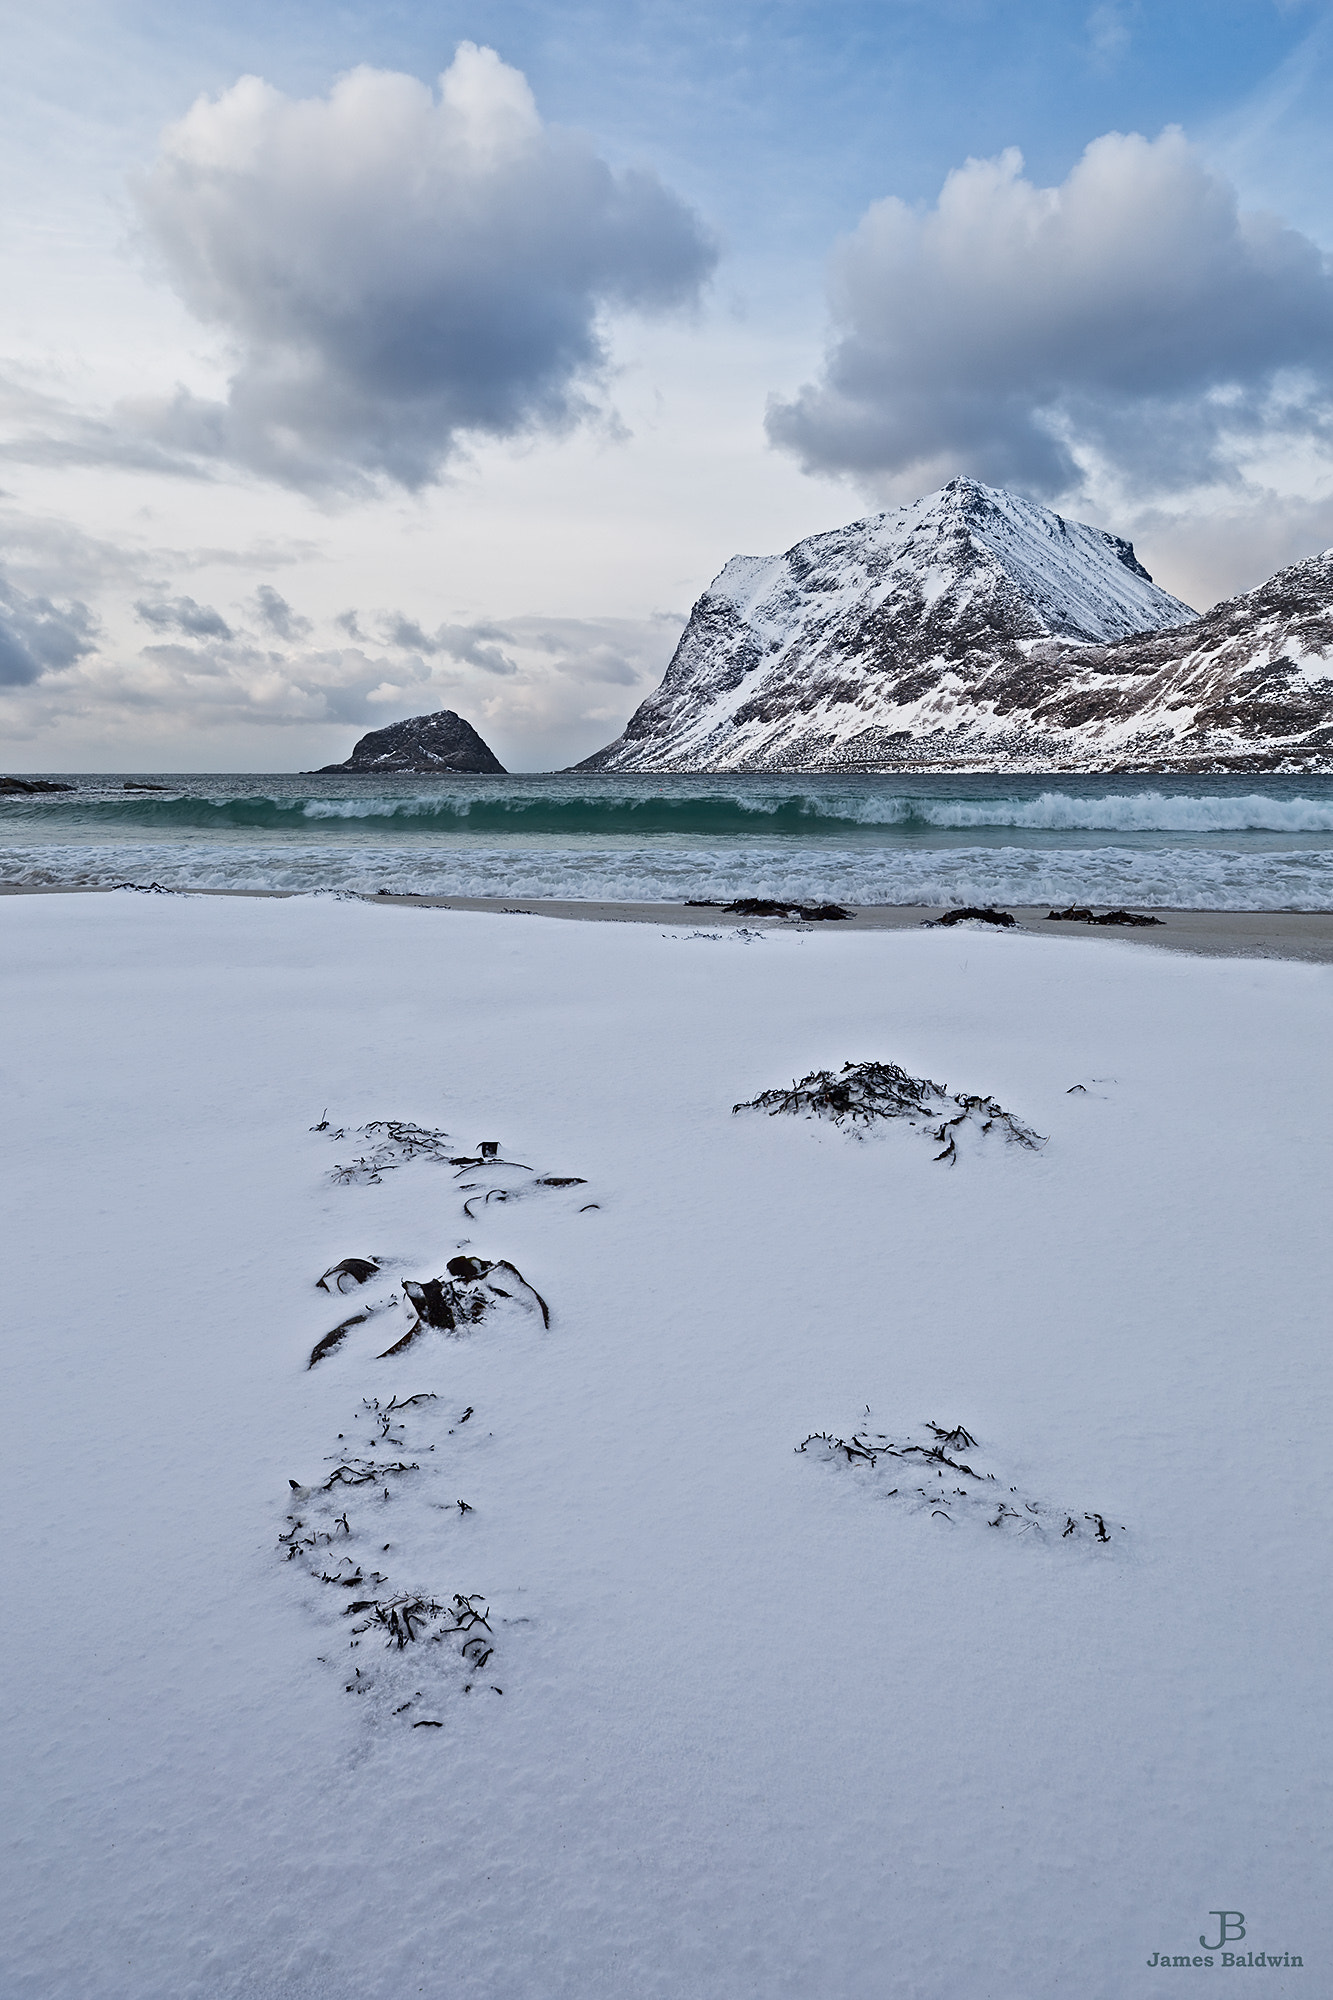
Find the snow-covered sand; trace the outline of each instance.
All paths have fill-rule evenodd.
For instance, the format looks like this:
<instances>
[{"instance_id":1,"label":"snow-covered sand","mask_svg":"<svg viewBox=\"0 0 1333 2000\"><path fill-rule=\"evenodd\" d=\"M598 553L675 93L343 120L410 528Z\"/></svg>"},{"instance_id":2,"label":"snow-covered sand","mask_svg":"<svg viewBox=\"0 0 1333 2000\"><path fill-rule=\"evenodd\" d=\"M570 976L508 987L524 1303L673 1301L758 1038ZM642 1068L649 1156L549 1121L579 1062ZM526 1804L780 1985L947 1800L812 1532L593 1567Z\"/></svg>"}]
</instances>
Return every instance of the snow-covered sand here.
<instances>
[{"instance_id":1,"label":"snow-covered sand","mask_svg":"<svg viewBox=\"0 0 1333 2000\"><path fill-rule=\"evenodd\" d=\"M775 932L747 941L709 911L700 931L306 901L118 895L1 901L6 1182L4 1521L11 1560L3 1709L8 1855L0 1964L4 2000L401 2000L667 2000L789 1996L1118 2000L1161 1988L1154 1954L1201 1955L1224 1910L1245 1912L1241 1952L1301 1956L1262 1973L1267 1992L1316 1994L1330 1979L1328 1612L1330 969L978 931ZM904 1123L856 1140L826 1123L730 1112L733 1102L812 1070L870 1056L998 1101L1050 1137L1035 1155L970 1127L951 1169ZM440 1273L456 1251L511 1259L551 1304L550 1331L521 1303L380 1361L407 1314L388 1309L309 1370L313 1342L363 1303L316 1291L319 1273L348 1253L397 1259L373 1295ZM405 1118L586 1186L540 1189L465 1217L455 1169L421 1158L362 1186L329 1177L368 1145L309 1129ZM931 1420L977 1440L957 1453L1048 1528L920 1503L887 1470L794 1449L812 1431L925 1439ZM346 1560L370 1578L364 1594L476 1595L494 1641L483 1671L450 1640L385 1651L331 1574ZM374 1401L431 1392L375 1450L419 1469L332 1489L349 1527L315 1488L370 1449ZM283 1560L290 1524L335 1538Z\"/></svg>"}]
</instances>

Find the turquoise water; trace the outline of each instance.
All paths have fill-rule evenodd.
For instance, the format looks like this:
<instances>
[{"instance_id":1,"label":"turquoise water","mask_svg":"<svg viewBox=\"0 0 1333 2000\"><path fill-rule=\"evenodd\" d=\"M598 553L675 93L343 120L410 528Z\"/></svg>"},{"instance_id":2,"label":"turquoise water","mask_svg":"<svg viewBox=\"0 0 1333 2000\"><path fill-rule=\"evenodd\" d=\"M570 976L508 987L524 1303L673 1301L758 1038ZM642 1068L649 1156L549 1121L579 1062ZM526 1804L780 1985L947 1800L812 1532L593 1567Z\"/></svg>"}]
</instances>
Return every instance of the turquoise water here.
<instances>
[{"instance_id":1,"label":"turquoise water","mask_svg":"<svg viewBox=\"0 0 1333 2000\"><path fill-rule=\"evenodd\" d=\"M160 792L126 791L123 777L75 777L75 793L0 799L0 881L45 886L155 881L177 888L261 888L655 901L748 894L884 903L1096 901L1184 907L1333 909L1333 777L797 776L604 777L586 774L469 778L140 774Z\"/></svg>"}]
</instances>

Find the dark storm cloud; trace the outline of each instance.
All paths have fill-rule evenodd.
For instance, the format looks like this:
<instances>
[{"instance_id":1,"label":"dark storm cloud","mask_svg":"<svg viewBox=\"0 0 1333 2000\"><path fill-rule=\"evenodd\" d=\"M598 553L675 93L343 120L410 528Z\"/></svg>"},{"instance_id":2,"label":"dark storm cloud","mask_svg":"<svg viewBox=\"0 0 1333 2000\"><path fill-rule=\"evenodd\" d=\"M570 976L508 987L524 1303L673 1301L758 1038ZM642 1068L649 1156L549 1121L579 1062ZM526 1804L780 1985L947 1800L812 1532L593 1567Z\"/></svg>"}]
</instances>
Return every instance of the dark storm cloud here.
<instances>
[{"instance_id":1,"label":"dark storm cloud","mask_svg":"<svg viewBox=\"0 0 1333 2000\"><path fill-rule=\"evenodd\" d=\"M1329 440L1333 407L1333 279L1319 247L1272 216L1239 212L1234 189L1207 168L1179 131L1169 129L1157 141L1111 133L1093 142L1062 186L1043 190L1022 179L1019 154L969 163L948 177L935 209L920 212L893 198L875 204L833 258L831 296L835 333L820 380L769 406L769 437L812 469L865 475L961 472L1051 495L1071 490L1092 466L1131 482L1141 496L1229 478L1246 452L1277 439Z\"/></svg>"},{"instance_id":2,"label":"dark storm cloud","mask_svg":"<svg viewBox=\"0 0 1333 2000\"><path fill-rule=\"evenodd\" d=\"M524 78L489 50L463 44L435 93L414 78L363 67L340 79L327 99L295 101L253 76L212 100L201 100L165 137L160 160L138 190L143 214L167 275L192 311L230 336L241 357L224 404L187 394L129 413L143 436L198 457L232 459L294 484L353 486L378 473L413 488L433 478L465 433L505 437L568 426L583 414L606 357L598 320L608 308L658 313L693 301L715 257L697 216L649 171L612 169L583 137L543 126Z\"/></svg>"}]
</instances>

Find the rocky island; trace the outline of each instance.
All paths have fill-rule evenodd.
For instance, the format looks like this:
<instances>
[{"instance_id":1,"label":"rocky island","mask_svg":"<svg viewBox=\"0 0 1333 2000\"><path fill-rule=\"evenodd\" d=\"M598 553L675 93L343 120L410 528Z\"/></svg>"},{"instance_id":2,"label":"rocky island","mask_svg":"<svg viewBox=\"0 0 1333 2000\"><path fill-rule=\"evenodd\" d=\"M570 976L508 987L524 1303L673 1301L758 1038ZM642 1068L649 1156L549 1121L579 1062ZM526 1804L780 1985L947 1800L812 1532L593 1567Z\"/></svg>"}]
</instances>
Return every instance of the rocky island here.
<instances>
[{"instance_id":1,"label":"rocky island","mask_svg":"<svg viewBox=\"0 0 1333 2000\"><path fill-rule=\"evenodd\" d=\"M319 774L378 775L396 773L418 775L476 774L506 775L505 768L473 727L453 711L446 710L406 719L361 737L347 761L320 767Z\"/></svg>"}]
</instances>

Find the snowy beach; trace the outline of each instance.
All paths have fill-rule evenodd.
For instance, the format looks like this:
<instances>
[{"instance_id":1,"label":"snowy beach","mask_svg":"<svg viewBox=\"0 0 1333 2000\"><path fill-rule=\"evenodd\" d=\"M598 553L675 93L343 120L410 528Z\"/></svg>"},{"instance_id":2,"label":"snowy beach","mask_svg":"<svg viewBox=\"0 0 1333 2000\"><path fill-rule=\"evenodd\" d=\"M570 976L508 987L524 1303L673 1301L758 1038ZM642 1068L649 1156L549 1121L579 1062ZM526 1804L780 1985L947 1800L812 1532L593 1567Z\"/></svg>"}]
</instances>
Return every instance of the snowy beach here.
<instances>
[{"instance_id":1,"label":"snowy beach","mask_svg":"<svg viewBox=\"0 0 1333 2000\"><path fill-rule=\"evenodd\" d=\"M745 925L711 910L679 922L585 923L315 898L118 894L3 898L9 1201L6 1511L23 1590L5 1632L9 1858L0 1986L17 2000L479 1996L985 1995L1118 2000L1159 1988L1162 1956L1199 1954L1231 1910L1273 1993L1317 1992L1333 1941L1317 1882L1326 1864L1328 1494L1315 1476L1330 1415L1326 1253L1331 1084L1326 966L1136 950L1115 936ZM874 1059L952 1094L868 1129L732 1106L813 1072ZM407 1293L465 1258L504 1292L475 1323L412 1331ZM985 1109L961 1113L951 1165L935 1127L971 1096L1001 1107L1042 1143L1017 1144ZM321 1292L315 1280L346 1257L380 1260L367 1284Z\"/></svg>"},{"instance_id":2,"label":"snowy beach","mask_svg":"<svg viewBox=\"0 0 1333 2000\"><path fill-rule=\"evenodd\" d=\"M1333 963L1333 912L1279 909L1176 909L1158 906L1149 924L1107 920L1107 912L1098 912L1095 920L1063 919L1044 904L1008 908L1015 930L1049 939L1115 940L1205 956L1291 958L1313 963ZM775 921L785 928L802 927L797 906L780 918L741 918L720 905L592 900L467 898L394 895L382 892L360 898L369 908L450 909L478 914L535 916L565 921L627 923L691 929L718 924L728 928L755 925L765 933ZM846 910L840 922L848 931L930 928L954 912L939 905L870 904ZM19 895L76 895L117 893L71 886L43 887L0 883L0 898ZM290 899L301 892L278 890L217 890L178 891L195 896ZM345 900L358 900L349 892L340 892Z\"/></svg>"}]
</instances>

